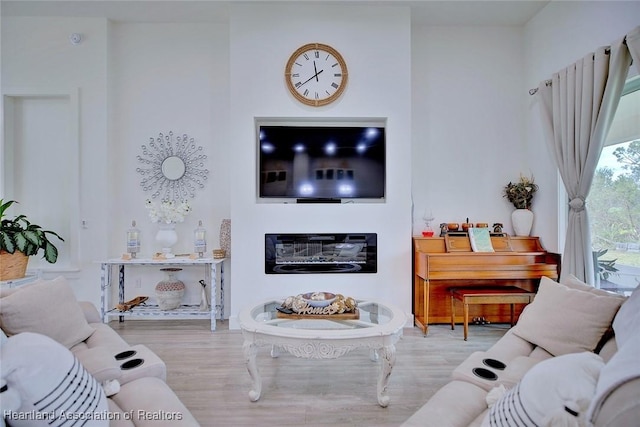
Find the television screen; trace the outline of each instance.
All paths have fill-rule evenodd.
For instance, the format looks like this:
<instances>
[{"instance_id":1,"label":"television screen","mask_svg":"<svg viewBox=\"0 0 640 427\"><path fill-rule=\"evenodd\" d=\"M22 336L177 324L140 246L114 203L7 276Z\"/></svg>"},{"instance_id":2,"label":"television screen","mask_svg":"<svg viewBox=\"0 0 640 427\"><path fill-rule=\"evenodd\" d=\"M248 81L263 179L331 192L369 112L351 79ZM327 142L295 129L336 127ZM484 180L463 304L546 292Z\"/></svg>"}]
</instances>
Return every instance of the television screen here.
<instances>
[{"instance_id":1,"label":"television screen","mask_svg":"<svg viewBox=\"0 0 640 427\"><path fill-rule=\"evenodd\" d=\"M264 198L330 199L368 198L379 199L385 197L385 128L381 126L322 126L318 125L300 126L258 125L259 143L259 197Z\"/></svg>"}]
</instances>

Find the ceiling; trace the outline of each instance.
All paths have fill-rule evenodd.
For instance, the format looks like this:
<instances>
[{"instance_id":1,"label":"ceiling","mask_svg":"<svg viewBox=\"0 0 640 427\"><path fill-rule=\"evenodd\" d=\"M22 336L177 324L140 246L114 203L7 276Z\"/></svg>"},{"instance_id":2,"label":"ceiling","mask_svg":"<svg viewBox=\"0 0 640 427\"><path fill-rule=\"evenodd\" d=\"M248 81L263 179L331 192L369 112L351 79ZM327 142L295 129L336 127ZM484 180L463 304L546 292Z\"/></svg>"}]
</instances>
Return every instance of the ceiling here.
<instances>
[{"instance_id":1,"label":"ceiling","mask_svg":"<svg viewBox=\"0 0 640 427\"><path fill-rule=\"evenodd\" d=\"M412 22L416 24L433 25L473 25L522 26L548 4L550 0L418 0L411 1L397 0L376 1L366 0L339 1L335 0L283 0L279 1L261 0L245 1L237 0L46 0L1 0L1 16L45 16L104 17L115 21L130 22L223 22L229 20L229 5L234 4L297 4L350 5L368 7L372 5L396 5L409 6L411 10Z\"/></svg>"}]
</instances>

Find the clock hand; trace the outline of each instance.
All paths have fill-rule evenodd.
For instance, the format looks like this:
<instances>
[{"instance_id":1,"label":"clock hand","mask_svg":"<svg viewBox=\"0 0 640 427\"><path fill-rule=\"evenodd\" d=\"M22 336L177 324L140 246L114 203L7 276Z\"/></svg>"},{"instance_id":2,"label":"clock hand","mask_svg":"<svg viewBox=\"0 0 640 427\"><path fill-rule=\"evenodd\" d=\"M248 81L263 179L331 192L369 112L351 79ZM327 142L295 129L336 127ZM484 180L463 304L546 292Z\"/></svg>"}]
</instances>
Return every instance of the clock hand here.
<instances>
[{"instance_id":1,"label":"clock hand","mask_svg":"<svg viewBox=\"0 0 640 427\"><path fill-rule=\"evenodd\" d=\"M298 86L298 87L302 86L314 78L318 79L317 78L317 76L323 72L323 70L319 70L321 71L315 73L315 74L305 81Z\"/></svg>"},{"instance_id":2,"label":"clock hand","mask_svg":"<svg viewBox=\"0 0 640 427\"><path fill-rule=\"evenodd\" d=\"M319 81L317 76L318 76L319 73L317 71L315 60L314 62L313 60L314 66L315 77L317 82Z\"/></svg>"}]
</instances>

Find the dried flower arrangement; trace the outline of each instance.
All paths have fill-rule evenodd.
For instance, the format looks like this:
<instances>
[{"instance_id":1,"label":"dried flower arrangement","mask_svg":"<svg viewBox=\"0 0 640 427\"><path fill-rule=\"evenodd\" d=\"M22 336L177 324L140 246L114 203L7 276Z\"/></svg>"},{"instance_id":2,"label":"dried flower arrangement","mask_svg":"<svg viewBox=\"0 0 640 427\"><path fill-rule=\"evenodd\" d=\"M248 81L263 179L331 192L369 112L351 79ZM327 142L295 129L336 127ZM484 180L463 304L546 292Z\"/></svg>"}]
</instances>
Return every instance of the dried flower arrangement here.
<instances>
[{"instance_id":1,"label":"dried flower arrangement","mask_svg":"<svg viewBox=\"0 0 640 427\"><path fill-rule=\"evenodd\" d=\"M539 187L534 182L533 176L529 178L521 175L519 181L515 182L516 183L510 182L504 187L504 193L503 197L507 198L517 209L531 209L532 200Z\"/></svg>"}]
</instances>

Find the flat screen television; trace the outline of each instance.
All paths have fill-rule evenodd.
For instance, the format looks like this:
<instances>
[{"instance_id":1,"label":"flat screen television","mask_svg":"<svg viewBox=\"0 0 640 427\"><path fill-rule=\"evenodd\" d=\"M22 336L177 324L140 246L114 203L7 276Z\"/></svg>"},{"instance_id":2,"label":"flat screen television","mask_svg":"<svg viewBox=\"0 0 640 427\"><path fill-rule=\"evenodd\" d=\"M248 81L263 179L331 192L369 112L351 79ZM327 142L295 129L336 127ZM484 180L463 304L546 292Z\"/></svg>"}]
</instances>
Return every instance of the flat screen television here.
<instances>
[{"instance_id":1,"label":"flat screen television","mask_svg":"<svg viewBox=\"0 0 640 427\"><path fill-rule=\"evenodd\" d=\"M275 198L296 199L300 202L309 201L340 201L344 199L381 199L385 197L385 152L386 134L384 125L377 122L373 125L367 124L340 123L328 125L324 124L257 124L259 151L259 181L258 188L260 198Z\"/></svg>"}]
</instances>

